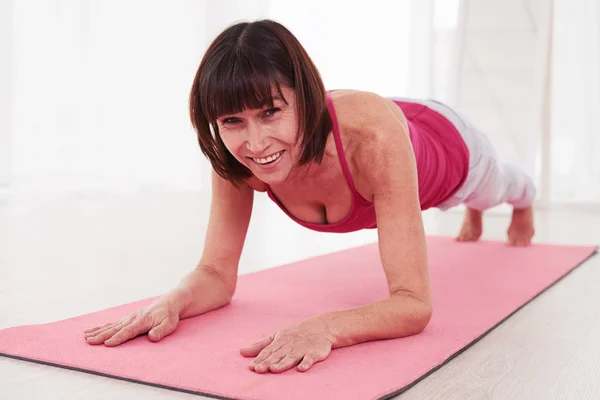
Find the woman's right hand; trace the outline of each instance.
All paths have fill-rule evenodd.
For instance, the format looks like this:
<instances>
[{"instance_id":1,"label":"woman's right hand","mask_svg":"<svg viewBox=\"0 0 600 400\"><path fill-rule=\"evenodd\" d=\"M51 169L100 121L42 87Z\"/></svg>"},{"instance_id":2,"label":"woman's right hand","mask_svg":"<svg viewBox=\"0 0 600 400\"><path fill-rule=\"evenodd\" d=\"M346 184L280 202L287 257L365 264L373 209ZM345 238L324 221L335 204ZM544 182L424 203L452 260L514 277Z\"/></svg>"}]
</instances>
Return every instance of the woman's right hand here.
<instances>
[{"instance_id":1,"label":"woman's right hand","mask_svg":"<svg viewBox=\"0 0 600 400\"><path fill-rule=\"evenodd\" d=\"M93 345L103 344L107 346L117 346L137 336L147 333L150 340L155 342L160 340L174 332L179 321L180 312L184 306L184 295L173 293L158 299L146 307L117 321L110 322L103 325L87 329L84 332L87 343Z\"/></svg>"}]
</instances>

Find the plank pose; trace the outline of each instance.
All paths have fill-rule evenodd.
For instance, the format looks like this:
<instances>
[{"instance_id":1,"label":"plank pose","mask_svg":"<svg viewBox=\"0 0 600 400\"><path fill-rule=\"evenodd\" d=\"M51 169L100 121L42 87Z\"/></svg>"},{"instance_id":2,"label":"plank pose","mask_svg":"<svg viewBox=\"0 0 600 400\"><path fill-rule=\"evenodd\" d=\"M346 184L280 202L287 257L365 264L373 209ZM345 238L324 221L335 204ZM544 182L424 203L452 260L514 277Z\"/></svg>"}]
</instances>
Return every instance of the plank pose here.
<instances>
[{"instance_id":1,"label":"plank pose","mask_svg":"<svg viewBox=\"0 0 600 400\"><path fill-rule=\"evenodd\" d=\"M202 314L229 304L236 289L238 265L248 228L255 192L265 192L289 217L306 228L324 232L346 233L362 229L377 229L380 254L389 289L389 296L378 302L319 315L271 333L239 352L250 359L249 368L257 373L282 372L294 367L303 372L327 358L333 349L375 340L403 337L420 333L430 321L432 310L422 210L434 207L444 210L463 203L468 208L457 241L476 241L482 233L482 211L505 202L514 208L507 234L510 245L528 246L534 233L532 203L536 192L532 180L518 168L501 162L486 137L461 115L438 101L380 97L373 93L350 90L326 91L318 70L296 38L282 24L266 20L230 25L211 43L198 68L190 93L190 114L202 151L213 166L211 212L203 255L197 267L172 290L147 307L121 319L85 331L88 343L116 346L144 332L155 342L174 332L179 320Z\"/></svg>"}]
</instances>

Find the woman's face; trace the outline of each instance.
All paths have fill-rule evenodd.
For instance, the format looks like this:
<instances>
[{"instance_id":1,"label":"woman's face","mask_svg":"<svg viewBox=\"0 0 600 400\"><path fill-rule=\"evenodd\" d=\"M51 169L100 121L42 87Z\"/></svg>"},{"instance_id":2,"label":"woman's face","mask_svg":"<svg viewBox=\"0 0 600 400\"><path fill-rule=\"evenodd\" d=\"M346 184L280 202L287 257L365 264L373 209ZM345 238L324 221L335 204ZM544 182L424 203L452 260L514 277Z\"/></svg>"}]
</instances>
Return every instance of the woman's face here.
<instances>
[{"instance_id":1,"label":"woman's face","mask_svg":"<svg viewBox=\"0 0 600 400\"><path fill-rule=\"evenodd\" d=\"M267 107L260 109L247 109L240 113L218 117L217 122L221 137L226 147L237 160L248 168L260 180L271 185L285 181L298 160L300 149L297 141L298 125L295 96L293 89L281 86L281 90L287 102L283 101L275 89L273 93L274 104L272 108Z\"/></svg>"}]
</instances>

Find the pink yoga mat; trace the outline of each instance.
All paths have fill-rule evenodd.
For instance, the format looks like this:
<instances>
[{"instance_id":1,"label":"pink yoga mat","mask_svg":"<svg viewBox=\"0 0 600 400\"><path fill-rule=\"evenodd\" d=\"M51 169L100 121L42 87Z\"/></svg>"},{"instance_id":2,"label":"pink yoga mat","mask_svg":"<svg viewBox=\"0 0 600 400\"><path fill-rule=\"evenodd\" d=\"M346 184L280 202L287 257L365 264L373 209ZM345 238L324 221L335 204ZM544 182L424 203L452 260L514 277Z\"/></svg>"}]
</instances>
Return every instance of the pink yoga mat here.
<instances>
[{"instance_id":1,"label":"pink yoga mat","mask_svg":"<svg viewBox=\"0 0 600 400\"><path fill-rule=\"evenodd\" d=\"M428 237L428 248L434 304L434 318L422 334L402 339L372 342L334 350L328 359L303 374L294 369L280 374L258 375L246 368L250 360L241 356L239 350L270 332L326 311L353 308L385 297L387 288L376 243L242 276L239 280L238 290L231 304L212 313L182 321L174 334L157 343L150 342L144 335L118 347L90 346L83 340L83 329L118 318L147 304L149 299L49 324L14 327L0 331L0 351L3 355L211 397L234 399L378 399L389 398L401 393L474 342L595 253L595 246L575 246L535 245L528 248L512 248L500 242L459 243L450 238Z\"/></svg>"}]
</instances>

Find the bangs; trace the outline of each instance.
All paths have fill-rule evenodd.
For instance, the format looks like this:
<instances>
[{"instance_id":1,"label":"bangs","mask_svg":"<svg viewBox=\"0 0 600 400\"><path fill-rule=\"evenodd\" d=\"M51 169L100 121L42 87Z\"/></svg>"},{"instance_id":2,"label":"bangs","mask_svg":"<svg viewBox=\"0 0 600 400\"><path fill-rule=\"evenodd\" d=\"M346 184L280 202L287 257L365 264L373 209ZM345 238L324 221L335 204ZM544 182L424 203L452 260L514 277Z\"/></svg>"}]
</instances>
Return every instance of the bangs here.
<instances>
[{"instance_id":1,"label":"bangs","mask_svg":"<svg viewBox=\"0 0 600 400\"><path fill-rule=\"evenodd\" d=\"M287 103L281 90L280 78L272 66L264 58L258 57L252 58L240 51L233 50L223 57L214 65L206 71L199 87L199 95L205 117L212 124L220 116L239 113L246 109L258 109L266 106L273 107L273 88L275 88L283 101Z\"/></svg>"}]
</instances>

